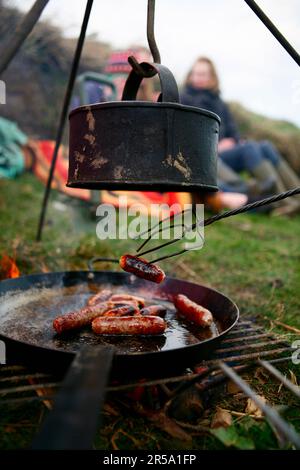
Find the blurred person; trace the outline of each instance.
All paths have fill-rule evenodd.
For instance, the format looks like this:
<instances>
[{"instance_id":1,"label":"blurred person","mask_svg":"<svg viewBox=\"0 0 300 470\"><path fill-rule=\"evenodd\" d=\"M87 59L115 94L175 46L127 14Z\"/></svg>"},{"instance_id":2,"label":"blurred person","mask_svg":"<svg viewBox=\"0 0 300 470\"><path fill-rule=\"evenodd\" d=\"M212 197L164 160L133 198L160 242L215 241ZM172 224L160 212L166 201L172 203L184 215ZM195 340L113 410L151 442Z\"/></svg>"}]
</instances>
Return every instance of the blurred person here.
<instances>
[{"instance_id":1,"label":"blurred person","mask_svg":"<svg viewBox=\"0 0 300 470\"><path fill-rule=\"evenodd\" d=\"M128 61L129 56L133 55L139 63L142 62L152 62L152 57L147 48L140 46L135 46L129 49L117 51L113 51L107 62L104 69L104 73L113 81L117 89L117 100L121 100L124 86L128 76L132 69ZM153 79L149 78L142 80L137 96L137 99L143 101L155 101L157 97L157 93L155 93L154 88L155 76Z\"/></svg>"},{"instance_id":2,"label":"blurred person","mask_svg":"<svg viewBox=\"0 0 300 470\"><path fill-rule=\"evenodd\" d=\"M117 89L117 100L121 100L125 83L132 68L128 61L128 56L134 56L139 63L144 62L153 62L152 56L147 48L140 46L134 46L125 50L113 51L110 56L104 68L104 73L108 79L112 80ZM172 205L177 204L183 208L184 204L191 203L191 197L189 193L181 192L165 192L165 193L149 191L121 191L116 190L112 191L103 191L101 193L101 202L118 206L119 202L119 196L127 195L127 205L138 203L143 204L146 208L152 203L157 205L162 204ZM142 101L157 101L160 93L159 88L159 80L157 76L153 76L155 77L143 79L140 85L137 95L137 100Z\"/></svg>"},{"instance_id":3,"label":"blurred person","mask_svg":"<svg viewBox=\"0 0 300 470\"><path fill-rule=\"evenodd\" d=\"M187 105L194 106L210 110L220 116L221 120L218 149L220 162L235 173L247 172L257 180L249 183L246 192L251 197L255 192L259 195L264 196L285 191L300 186L300 180L270 141L259 142L248 140L241 140L237 126L228 106L221 98L218 74L212 61L205 57L200 57L196 61L187 76L181 96L181 103ZM296 196L280 202L273 213L280 214L293 214L300 211L300 200ZM222 175L222 169L219 174Z\"/></svg>"}]
</instances>

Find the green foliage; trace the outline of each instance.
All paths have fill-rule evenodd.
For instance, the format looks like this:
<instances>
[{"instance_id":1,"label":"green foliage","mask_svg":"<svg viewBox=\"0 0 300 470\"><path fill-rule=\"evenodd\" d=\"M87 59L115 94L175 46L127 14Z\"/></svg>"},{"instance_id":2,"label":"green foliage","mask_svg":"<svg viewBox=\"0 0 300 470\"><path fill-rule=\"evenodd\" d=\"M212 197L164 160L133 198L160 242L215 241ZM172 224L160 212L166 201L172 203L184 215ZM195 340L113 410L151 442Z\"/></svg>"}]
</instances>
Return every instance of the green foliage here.
<instances>
[{"instance_id":1,"label":"green foliage","mask_svg":"<svg viewBox=\"0 0 300 470\"><path fill-rule=\"evenodd\" d=\"M214 436L226 447L243 450L264 449L273 449L278 447L276 439L272 430L266 421L257 421L250 417L246 417L241 420L237 421L227 428L219 428L211 431Z\"/></svg>"}]
</instances>

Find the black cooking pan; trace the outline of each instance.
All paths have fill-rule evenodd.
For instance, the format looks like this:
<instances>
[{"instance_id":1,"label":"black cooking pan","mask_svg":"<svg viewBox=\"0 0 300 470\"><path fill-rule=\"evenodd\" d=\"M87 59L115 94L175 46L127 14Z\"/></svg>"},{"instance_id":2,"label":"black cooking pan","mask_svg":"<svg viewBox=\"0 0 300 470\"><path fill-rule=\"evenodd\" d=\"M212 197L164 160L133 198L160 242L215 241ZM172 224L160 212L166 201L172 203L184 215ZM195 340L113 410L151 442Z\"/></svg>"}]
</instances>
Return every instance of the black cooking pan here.
<instances>
[{"instance_id":1,"label":"black cooking pan","mask_svg":"<svg viewBox=\"0 0 300 470\"><path fill-rule=\"evenodd\" d=\"M101 271L76 271L30 275L0 282L0 337L6 344L8 363L21 362L31 365L38 365L57 372L64 371L70 365L61 389L56 398L53 411L49 414L33 444L34 449L90 449L97 427L99 405L103 403L106 385L110 373L119 380L135 376L146 377L172 374L196 363L208 355L234 326L238 320L239 312L237 306L227 297L212 289L182 280L168 278L161 284L157 285L125 273ZM144 297L149 304L156 302L165 304L168 310L166 316L168 327L164 335L153 337L129 337L97 336L89 328L59 336L55 334L52 325L53 319L60 314L80 308L85 305L88 298L101 288L108 288L116 292L130 292ZM214 324L209 328L203 329L178 319L171 301L173 294L182 293L211 310L214 317Z\"/></svg>"},{"instance_id":2,"label":"black cooking pan","mask_svg":"<svg viewBox=\"0 0 300 470\"><path fill-rule=\"evenodd\" d=\"M7 349L7 362L26 361L57 370L66 368L83 345L96 346L114 346L113 375L118 376L161 374L165 375L192 365L208 355L236 323L239 315L237 306L226 296L210 288L182 280L168 278L161 284L157 285L123 272L97 271L93 272L83 271L73 271L30 275L0 282L0 338L5 341ZM169 325L165 335L153 337L128 337L97 336L89 328L57 336L52 327L53 319L58 315L83 307L89 297L100 288L108 288L116 292L128 292L145 297L148 302L164 303L168 308L166 319ZM183 293L213 312L215 322L211 328L203 329L178 319L171 301L175 293Z\"/></svg>"}]
</instances>

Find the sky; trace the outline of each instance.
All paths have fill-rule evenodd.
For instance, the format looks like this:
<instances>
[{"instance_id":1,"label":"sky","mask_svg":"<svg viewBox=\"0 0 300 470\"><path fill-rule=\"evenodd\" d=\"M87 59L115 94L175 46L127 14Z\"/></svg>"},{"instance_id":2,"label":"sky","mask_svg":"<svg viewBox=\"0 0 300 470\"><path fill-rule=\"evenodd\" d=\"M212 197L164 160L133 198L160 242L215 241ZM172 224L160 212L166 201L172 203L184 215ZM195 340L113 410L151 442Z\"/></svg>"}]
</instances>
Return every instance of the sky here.
<instances>
[{"instance_id":1,"label":"sky","mask_svg":"<svg viewBox=\"0 0 300 470\"><path fill-rule=\"evenodd\" d=\"M270 117L288 120L300 125L300 69L250 9L243 0L156 0L155 25L155 35L161 55L162 63L171 70L180 84L197 56L204 55L210 57L215 63L220 76L222 93L225 100L237 101L252 110ZM96 33L99 39L109 43L116 48L125 48L134 44L147 45L146 30L147 0L95 0L92 11L87 34ZM300 0L256 0L260 6L292 44L296 50L300 51ZM61 27L66 36L73 37L78 35L86 3L86 0L50 0L41 17ZM31 7L33 0L7 0L7 2L25 11Z\"/></svg>"}]
</instances>

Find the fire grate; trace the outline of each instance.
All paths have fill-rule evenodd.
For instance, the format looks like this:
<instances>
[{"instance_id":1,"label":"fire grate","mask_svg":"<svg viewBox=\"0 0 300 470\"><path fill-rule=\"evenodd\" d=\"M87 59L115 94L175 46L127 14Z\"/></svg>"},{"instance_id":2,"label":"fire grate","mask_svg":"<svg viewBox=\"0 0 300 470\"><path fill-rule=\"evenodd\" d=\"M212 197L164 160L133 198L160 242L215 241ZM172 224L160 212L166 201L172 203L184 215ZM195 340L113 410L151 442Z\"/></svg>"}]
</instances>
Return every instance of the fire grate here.
<instances>
[{"instance_id":1,"label":"fire grate","mask_svg":"<svg viewBox=\"0 0 300 470\"><path fill-rule=\"evenodd\" d=\"M239 373L259 366L265 369L274 379L278 381L300 400L300 388L284 376L275 366L277 364L286 363L292 360L293 347L286 341L285 337L267 331L250 320L241 320L222 342L219 347L211 356L209 360L203 361L191 370L187 370L184 375L126 383L112 383L107 387L107 391L115 393L129 391L137 387L151 388L158 385L170 405L174 399L192 387L196 385L198 391L205 392L224 383L229 379L236 384L247 397L251 398L258 408L262 411L269 423L276 432L282 446L292 444L295 448L300 449L300 436L290 424L280 416L276 409L262 401L251 387L240 377ZM46 405L52 400L60 387L62 378L53 375L19 366L2 366L0 370L0 406L37 401L43 401Z\"/></svg>"}]
</instances>

